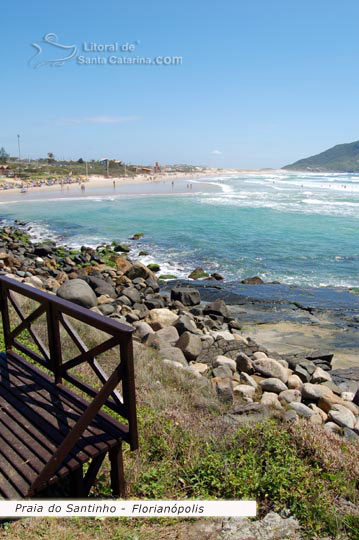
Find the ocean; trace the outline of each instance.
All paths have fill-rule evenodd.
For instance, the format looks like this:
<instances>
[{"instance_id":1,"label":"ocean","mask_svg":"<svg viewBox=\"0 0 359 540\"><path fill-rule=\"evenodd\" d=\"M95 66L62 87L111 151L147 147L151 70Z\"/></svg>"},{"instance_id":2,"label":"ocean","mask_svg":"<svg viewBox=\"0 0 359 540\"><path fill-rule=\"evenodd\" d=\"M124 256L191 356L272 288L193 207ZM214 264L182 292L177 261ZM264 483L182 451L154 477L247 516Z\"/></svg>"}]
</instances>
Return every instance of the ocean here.
<instances>
[{"instance_id":1,"label":"ocean","mask_svg":"<svg viewBox=\"0 0 359 540\"><path fill-rule=\"evenodd\" d=\"M142 249L149 254L140 258L145 264L156 262L160 264L162 274L172 274L183 279L197 266L210 273L219 272L229 281L234 282L253 276L259 276L265 281L278 281L284 284L306 286L359 287L359 175L345 174L279 173L269 171L256 174L220 175L190 180L163 181L153 184L104 188L87 188L83 193L73 185L69 191L58 192L30 192L12 197L8 194L0 195L0 216L5 224L17 218L28 222L34 238L54 238L62 243L76 247L113 241L125 241L132 245L134 258ZM135 233L145 233L140 241L127 240Z\"/></svg>"}]
</instances>

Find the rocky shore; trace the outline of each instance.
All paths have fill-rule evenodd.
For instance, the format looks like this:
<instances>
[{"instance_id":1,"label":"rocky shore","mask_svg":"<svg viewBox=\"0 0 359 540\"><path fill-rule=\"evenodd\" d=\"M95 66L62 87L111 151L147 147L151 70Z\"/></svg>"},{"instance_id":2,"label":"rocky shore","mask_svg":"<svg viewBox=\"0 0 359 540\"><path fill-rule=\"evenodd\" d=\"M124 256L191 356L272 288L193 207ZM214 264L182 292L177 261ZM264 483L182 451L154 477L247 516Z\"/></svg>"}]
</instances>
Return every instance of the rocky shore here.
<instances>
[{"instance_id":1,"label":"rocky shore","mask_svg":"<svg viewBox=\"0 0 359 540\"><path fill-rule=\"evenodd\" d=\"M134 338L144 344L155 349L163 362L176 369L186 370L189 376L197 377L204 385L211 386L221 400L230 404L229 419L235 423L241 416L270 410L287 422L295 422L298 417L307 418L310 423L323 425L326 430L344 437L350 441L359 441L359 367L353 367L349 370L332 370L333 353L323 350L281 354L268 350L249 337L243 337L241 314L234 315L221 297L205 302L201 298L203 290L188 283L175 283L161 289L161 281L157 277L158 265L146 266L132 258L127 243L114 242L92 248L84 246L79 250L57 245L51 240L33 244L29 235L24 232L23 224L0 228L0 273L46 291L134 327ZM136 234L131 240L141 239L141 234ZM198 269L195 270L193 278L198 279ZM216 275L212 280L219 280L222 276Z\"/></svg>"}]
</instances>

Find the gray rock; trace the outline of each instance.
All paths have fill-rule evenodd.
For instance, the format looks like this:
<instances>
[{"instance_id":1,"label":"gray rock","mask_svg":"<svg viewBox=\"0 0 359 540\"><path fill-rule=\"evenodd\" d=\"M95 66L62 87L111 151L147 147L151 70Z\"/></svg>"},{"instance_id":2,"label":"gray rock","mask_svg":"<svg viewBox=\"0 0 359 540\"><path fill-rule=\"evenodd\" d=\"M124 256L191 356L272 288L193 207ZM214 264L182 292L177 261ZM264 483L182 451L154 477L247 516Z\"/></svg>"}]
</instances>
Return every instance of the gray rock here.
<instances>
[{"instance_id":1,"label":"gray rock","mask_svg":"<svg viewBox=\"0 0 359 540\"><path fill-rule=\"evenodd\" d=\"M328 432L340 435L342 434L342 429L338 424L329 421L324 424L324 427Z\"/></svg>"},{"instance_id":2,"label":"gray rock","mask_svg":"<svg viewBox=\"0 0 359 540\"><path fill-rule=\"evenodd\" d=\"M227 357L222 355L218 355L213 364L215 368L216 367L225 365L229 367L232 372L235 372L236 370L236 362L230 358Z\"/></svg>"},{"instance_id":3,"label":"gray rock","mask_svg":"<svg viewBox=\"0 0 359 540\"><path fill-rule=\"evenodd\" d=\"M301 402L301 394L300 390L294 389L291 389L283 391L279 394L279 399L285 403L297 402Z\"/></svg>"},{"instance_id":4,"label":"gray rock","mask_svg":"<svg viewBox=\"0 0 359 540\"><path fill-rule=\"evenodd\" d=\"M71 280L67 280L64 284L60 286L56 293L59 297L77 304L88 309L97 305L97 300L96 295L90 286L86 282L81 279L75 279Z\"/></svg>"},{"instance_id":5,"label":"gray rock","mask_svg":"<svg viewBox=\"0 0 359 540\"><path fill-rule=\"evenodd\" d=\"M354 431L353 430L346 427L344 427L343 434L345 439L351 442L358 442L359 440L359 435Z\"/></svg>"},{"instance_id":6,"label":"gray rock","mask_svg":"<svg viewBox=\"0 0 359 540\"><path fill-rule=\"evenodd\" d=\"M235 339L233 335L227 330L221 330L219 331L212 331L211 335L213 336L215 340L223 339L227 341L231 341Z\"/></svg>"},{"instance_id":7,"label":"gray rock","mask_svg":"<svg viewBox=\"0 0 359 540\"><path fill-rule=\"evenodd\" d=\"M225 318L229 318L229 314L228 309L226 305L223 300L217 300L212 303L208 304L203 310L204 314L210 314L217 315L221 316Z\"/></svg>"},{"instance_id":8,"label":"gray rock","mask_svg":"<svg viewBox=\"0 0 359 540\"><path fill-rule=\"evenodd\" d=\"M178 341L179 337L179 335L176 328L172 326L168 326L156 331L156 335L161 339L172 346L174 346L177 341Z\"/></svg>"},{"instance_id":9,"label":"gray rock","mask_svg":"<svg viewBox=\"0 0 359 540\"><path fill-rule=\"evenodd\" d=\"M328 382L332 380L330 374L319 367L317 367L314 372L311 378L311 382L315 384L315 383L319 384L324 382Z\"/></svg>"},{"instance_id":10,"label":"gray rock","mask_svg":"<svg viewBox=\"0 0 359 540\"><path fill-rule=\"evenodd\" d=\"M182 351L176 347L172 347L168 346L160 349L158 355L159 353L160 358L166 359L171 361L178 362L185 366L188 366L188 363Z\"/></svg>"},{"instance_id":11,"label":"gray rock","mask_svg":"<svg viewBox=\"0 0 359 540\"><path fill-rule=\"evenodd\" d=\"M214 377L223 378L231 377L232 376L232 372L229 366L227 365L222 365L224 366L219 366L213 369L213 375Z\"/></svg>"},{"instance_id":12,"label":"gray rock","mask_svg":"<svg viewBox=\"0 0 359 540\"><path fill-rule=\"evenodd\" d=\"M248 374L252 374L254 372L252 360L243 352L239 352L239 353L236 357L237 371L240 372L244 372Z\"/></svg>"},{"instance_id":13,"label":"gray rock","mask_svg":"<svg viewBox=\"0 0 359 540\"><path fill-rule=\"evenodd\" d=\"M306 418L310 418L314 413L314 411L302 403L296 402L292 402L289 404L289 408L295 410L298 415Z\"/></svg>"},{"instance_id":14,"label":"gray rock","mask_svg":"<svg viewBox=\"0 0 359 540\"><path fill-rule=\"evenodd\" d=\"M327 395L332 395L332 394L331 390L326 387L319 384L305 383L301 388L302 395L304 399L314 400L318 400L323 397Z\"/></svg>"},{"instance_id":15,"label":"gray rock","mask_svg":"<svg viewBox=\"0 0 359 540\"><path fill-rule=\"evenodd\" d=\"M228 403L232 403L233 401L233 388L232 381L230 377L226 378L222 378L217 380L216 383L216 389L218 397L220 401Z\"/></svg>"},{"instance_id":16,"label":"gray rock","mask_svg":"<svg viewBox=\"0 0 359 540\"><path fill-rule=\"evenodd\" d=\"M161 349L165 349L171 346L170 344L162 339L154 332L155 333L150 333L145 336L142 341L146 346L151 347L157 350Z\"/></svg>"},{"instance_id":17,"label":"gray rock","mask_svg":"<svg viewBox=\"0 0 359 540\"><path fill-rule=\"evenodd\" d=\"M128 278L132 280L138 278L142 278L146 280L149 278L156 279L152 271L146 267L146 266L141 263L137 261L133 264L131 268L128 269L125 273L125 274Z\"/></svg>"},{"instance_id":18,"label":"gray rock","mask_svg":"<svg viewBox=\"0 0 359 540\"><path fill-rule=\"evenodd\" d=\"M125 287L123 291L123 295L124 295L131 300L132 303L140 302L141 300L141 296L138 290L134 287Z\"/></svg>"},{"instance_id":19,"label":"gray rock","mask_svg":"<svg viewBox=\"0 0 359 540\"><path fill-rule=\"evenodd\" d=\"M263 391L269 392L273 392L277 394L289 389L287 387L280 379L276 378L269 378L260 382L260 385Z\"/></svg>"},{"instance_id":20,"label":"gray rock","mask_svg":"<svg viewBox=\"0 0 359 540\"><path fill-rule=\"evenodd\" d=\"M282 409L282 405L281 404L276 393L268 392L264 392L261 398L261 403L264 407L268 407L276 409Z\"/></svg>"},{"instance_id":21,"label":"gray rock","mask_svg":"<svg viewBox=\"0 0 359 540\"><path fill-rule=\"evenodd\" d=\"M241 372L240 377L240 379L241 383L249 385L256 389L258 388L258 385L254 378L245 372Z\"/></svg>"},{"instance_id":22,"label":"gray rock","mask_svg":"<svg viewBox=\"0 0 359 540\"><path fill-rule=\"evenodd\" d=\"M131 306L131 301L127 296L123 295L121 295L116 301L122 305L129 306Z\"/></svg>"},{"instance_id":23,"label":"gray rock","mask_svg":"<svg viewBox=\"0 0 359 540\"><path fill-rule=\"evenodd\" d=\"M307 371L307 370L298 364L298 365L295 366L294 370L294 374L295 374L304 382L309 382L311 376Z\"/></svg>"},{"instance_id":24,"label":"gray rock","mask_svg":"<svg viewBox=\"0 0 359 540\"><path fill-rule=\"evenodd\" d=\"M328 418L337 424L342 427L346 427L350 429L354 428L356 422L355 417L351 411L342 405L336 403L330 410L328 414Z\"/></svg>"},{"instance_id":25,"label":"gray rock","mask_svg":"<svg viewBox=\"0 0 359 540\"><path fill-rule=\"evenodd\" d=\"M253 386L243 384L239 384L239 385L234 386L233 390L235 394L237 394L243 398L253 398L254 395L256 390Z\"/></svg>"},{"instance_id":26,"label":"gray rock","mask_svg":"<svg viewBox=\"0 0 359 540\"><path fill-rule=\"evenodd\" d=\"M187 360L194 360L198 357L201 352L202 348L202 341L198 336L193 334L189 332L184 332L176 343L176 347L182 350Z\"/></svg>"},{"instance_id":27,"label":"gray rock","mask_svg":"<svg viewBox=\"0 0 359 540\"><path fill-rule=\"evenodd\" d=\"M173 323L173 325L177 330L180 336L181 335L187 331L193 333L198 333L198 330L195 324L188 316L184 315L180 315L177 320Z\"/></svg>"},{"instance_id":28,"label":"gray rock","mask_svg":"<svg viewBox=\"0 0 359 540\"><path fill-rule=\"evenodd\" d=\"M224 521L222 531L214 537L218 540L301 540L300 525L294 517L282 518L278 513L270 512L263 519L253 521L247 518L230 518ZM198 538L202 537L199 534Z\"/></svg>"},{"instance_id":29,"label":"gray rock","mask_svg":"<svg viewBox=\"0 0 359 540\"><path fill-rule=\"evenodd\" d=\"M267 377L277 378L281 380L282 382L286 383L288 379L288 370L285 368L275 360L270 358L264 358L262 359L258 359L253 362L253 366L254 370Z\"/></svg>"},{"instance_id":30,"label":"gray rock","mask_svg":"<svg viewBox=\"0 0 359 540\"><path fill-rule=\"evenodd\" d=\"M150 325L145 322L141 321L137 322L136 321L133 325L136 329L136 333L141 340L147 336L149 334L153 334L154 332Z\"/></svg>"},{"instance_id":31,"label":"gray rock","mask_svg":"<svg viewBox=\"0 0 359 540\"><path fill-rule=\"evenodd\" d=\"M115 309L114 305L112 304L104 304L99 306L99 310L101 311L103 315L108 316L109 316L114 313Z\"/></svg>"},{"instance_id":32,"label":"gray rock","mask_svg":"<svg viewBox=\"0 0 359 540\"><path fill-rule=\"evenodd\" d=\"M178 316L166 308L160 308L158 309L153 309L148 312L145 318L145 322L146 322L155 330L159 330L163 327L173 325Z\"/></svg>"},{"instance_id":33,"label":"gray rock","mask_svg":"<svg viewBox=\"0 0 359 540\"><path fill-rule=\"evenodd\" d=\"M199 291L197 289L188 287L177 287L171 290L171 300L175 301L177 300L181 302L185 306L195 306L200 304L201 300Z\"/></svg>"}]
</instances>

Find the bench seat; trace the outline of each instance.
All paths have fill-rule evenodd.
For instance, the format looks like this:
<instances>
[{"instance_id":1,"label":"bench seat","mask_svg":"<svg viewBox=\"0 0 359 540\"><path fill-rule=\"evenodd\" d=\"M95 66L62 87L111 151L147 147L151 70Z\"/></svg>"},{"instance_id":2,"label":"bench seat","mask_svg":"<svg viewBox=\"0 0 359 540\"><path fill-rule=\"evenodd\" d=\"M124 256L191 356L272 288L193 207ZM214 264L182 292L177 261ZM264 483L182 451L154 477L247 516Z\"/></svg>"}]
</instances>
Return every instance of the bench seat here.
<instances>
[{"instance_id":1,"label":"bench seat","mask_svg":"<svg viewBox=\"0 0 359 540\"><path fill-rule=\"evenodd\" d=\"M73 427L90 403L62 384L54 384L53 380L32 364L13 352L5 354L0 354L0 497L6 499L21 499L30 495L33 482L51 458L65 437ZM82 468L83 464L119 446L123 440L128 441L128 427L104 412L100 410L84 432L56 472L40 490L58 482L75 471Z\"/></svg>"}]
</instances>

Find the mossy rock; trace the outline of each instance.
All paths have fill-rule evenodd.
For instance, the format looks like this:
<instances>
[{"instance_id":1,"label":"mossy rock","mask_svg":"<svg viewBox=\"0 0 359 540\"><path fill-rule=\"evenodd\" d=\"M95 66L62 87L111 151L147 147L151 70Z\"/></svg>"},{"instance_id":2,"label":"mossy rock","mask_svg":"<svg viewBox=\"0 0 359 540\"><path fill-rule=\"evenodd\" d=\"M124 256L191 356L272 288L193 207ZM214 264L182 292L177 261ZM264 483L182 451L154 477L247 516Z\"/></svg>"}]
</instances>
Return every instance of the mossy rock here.
<instances>
[{"instance_id":1,"label":"mossy rock","mask_svg":"<svg viewBox=\"0 0 359 540\"><path fill-rule=\"evenodd\" d=\"M63 248L62 247L58 247L56 250L56 256L61 257L59 258L64 258L68 256L68 252Z\"/></svg>"},{"instance_id":2,"label":"mossy rock","mask_svg":"<svg viewBox=\"0 0 359 540\"><path fill-rule=\"evenodd\" d=\"M147 267L148 268L153 272L157 272L160 271L160 267L159 265L155 263L150 263L152 264L148 264Z\"/></svg>"},{"instance_id":3,"label":"mossy rock","mask_svg":"<svg viewBox=\"0 0 359 540\"><path fill-rule=\"evenodd\" d=\"M128 246L125 244L119 244L115 243L113 246L113 250L116 252L123 252L128 253L130 250L129 246Z\"/></svg>"},{"instance_id":4,"label":"mossy rock","mask_svg":"<svg viewBox=\"0 0 359 540\"><path fill-rule=\"evenodd\" d=\"M188 278L195 280L207 277L209 277L209 274L199 267L198 267L195 269L189 274Z\"/></svg>"},{"instance_id":5,"label":"mossy rock","mask_svg":"<svg viewBox=\"0 0 359 540\"><path fill-rule=\"evenodd\" d=\"M168 280L177 279L177 276L169 274L163 274L165 275L160 275L158 279L161 280Z\"/></svg>"},{"instance_id":6,"label":"mossy rock","mask_svg":"<svg viewBox=\"0 0 359 540\"><path fill-rule=\"evenodd\" d=\"M131 238L133 240L137 240L143 237L144 235L144 233L138 233L134 234Z\"/></svg>"},{"instance_id":7,"label":"mossy rock","mask_svg":"<svg viewBox=\"0 0 359 540\"><path fill-rule=\"evenodd\" d=\"M140 251L138 255L141 256L147 256L148 254L148 252L146 251Z\"/></svg>"}]
</instances>

